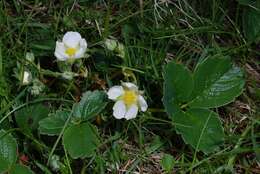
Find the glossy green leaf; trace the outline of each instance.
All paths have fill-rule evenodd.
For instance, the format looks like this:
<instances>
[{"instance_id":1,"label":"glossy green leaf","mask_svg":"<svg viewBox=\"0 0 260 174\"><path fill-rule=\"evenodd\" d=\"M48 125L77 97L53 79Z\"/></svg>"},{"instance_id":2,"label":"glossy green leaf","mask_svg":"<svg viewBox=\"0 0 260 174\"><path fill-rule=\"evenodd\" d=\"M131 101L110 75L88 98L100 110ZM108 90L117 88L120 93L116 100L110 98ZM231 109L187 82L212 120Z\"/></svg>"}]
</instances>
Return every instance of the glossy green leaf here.
<instances>
[{"instance_id":1,"label":"glossy green leaf","mask_svg":"<svg viewBox=\"0 0 260 174\"><path fill-rule=\"evenodd\" d=\"M222 106L231 102L238 96L241 94L245 82L244 81L243 74L240 68L232 65L230 59L226 58L209 58L197 65L194 75L194 87L192 95L193 99L190 103L189 101L189 106L194 107L210 108Z\"/></svg>"},{"instance_id":2,"label":"glossy green leaf","mask_svg":"<svg viewBox=\"0 0 260 174\"><path fill-rule=\"evenodd\" d=\"M11 168L12 165L16 162L17 156L17 145L15 139L9 134L5 132L7 131L1 130L0 131L0 173L3 173Z\"/></svg>"},{"instance_id":3,"label":"glossy green leaf","mask_svg":"<svg viewBox=\"0 0 260 174\"><path fill-rule=\"evenodd\" d=\"M164 67L163 78L164 76L164 89L163 102L167 112L171 117L174 112L178 112L175 110L178 108L178 104L181 102L187 101L189 98L193 88L193 79L191 74L183 65L179 64L177 64L173 61L169 63Z\"/></svg>"},{"instance_id":4,"label":"glossy green leaf","mask_svg":"<svg viewBox=\"0 0 260 174\"><path fill-rule=\"evenodd\" d=\"M63 144L65 148L71 156L73 159L80 158L89 157L93 155L99 143L98 135L97 130L94 126L88 123L83 123L81 124L73 125L68 127L65 131L63 137Z\"/></svg>"},{"instance_id":5,"label":"glossy green leaf","mask_svg":"<svg viewBox=\"0 0 260 174\"><path fill-rule=\"evenodd\" d=\"M203 151L204 153L208 153L213 151L217 149L219 145L223 144L224 135L222 126L217 114L214 112L207 109L198 108L194 108L184 112L182 111L178 113L176 117L174 117L173 121L175 125L175 127L178 133L181 134L184 140L187 144L189 144L195 149Z\"/></svg>"},{"instance_id":6,"label":"glossy green leaf","mask_svg":"<svg viewBox=\"0 0 260 174\"><path fill-rule=\"evenodd\" d=\"M55 114L51 114L46 118L40 121L39 124L39 131L41 134L54 135L59 135L65 124L65 123L68 118L70 114L70 112L64 111L57 111Z\"/></svg>"},{"instance_id":7,"label":"glossy green leaf","mask_svg":"<svg viewBox=\"0 0 260 174\"><path fill-rule=\"evenodd\" d=\"M26 107L23 108L15 113L15 118L17 123L19 127L20 128L27 133L30 134L32 131L37 129L39 125L39 121L48 116L49 111L47 107L41 104L33 104L35 105L30 105Z\"/></svg>"},{"instance_id":8,"label":"glossy green leaf","mask_svg":"<svg viewBox=\"0 0 260 174\"><path fill-rule=\"evenodd\" d=\"M83 95L80 102L79 103L75 105L73 112L73 116L82 120L86 120L91 118L95 116L101 112L105 107L107 103L106 99L107 99L106 95L104 92L95 90L97 91L88 91L85 93Z\"/></svg>"},{"instance_id":9,"label":"glossy green leaf","mask_svg":"<svg viewBox=\"0 0 260 174\"><path fill-rule=\"evenodd\" d=\"M32 172L29 168L29 167L23 165L17 164L15 164L12 168L9 173L12 174L34 174L34 172Z\"/></svg>"}]
</instances>

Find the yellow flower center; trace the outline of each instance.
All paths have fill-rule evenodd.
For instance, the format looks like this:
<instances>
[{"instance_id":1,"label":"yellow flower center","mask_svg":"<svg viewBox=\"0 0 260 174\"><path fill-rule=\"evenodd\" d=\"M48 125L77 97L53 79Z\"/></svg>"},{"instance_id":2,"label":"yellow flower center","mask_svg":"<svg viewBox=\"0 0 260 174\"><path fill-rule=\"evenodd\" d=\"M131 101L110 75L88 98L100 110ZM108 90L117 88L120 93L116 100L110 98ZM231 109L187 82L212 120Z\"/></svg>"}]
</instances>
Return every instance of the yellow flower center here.
<instances>
[{"instance_id":1,"label":"yellow flower center","mask_svg":"<svg viewBox=\"0 0 260 174\"><path fill-rule=\"evenodd\" d=\"M123 96L122 97L123 102L124 100L125 105L129 107L130 106L133 104L135 104L137 101L137 95L135 91L126 90Z\"/></svg>"},{"instance_id":2,"label":"yellow flower center","mask_svg":"<svg viewBox=\"0 0 260 174\"><path fill-rule=\"evenodd\" d=\"M71 57L75 55L76 51L77 51L76 48L75 48L69 47L71 48L67 48L65 52L65 53Z\"/></svg>"}]
</instances>

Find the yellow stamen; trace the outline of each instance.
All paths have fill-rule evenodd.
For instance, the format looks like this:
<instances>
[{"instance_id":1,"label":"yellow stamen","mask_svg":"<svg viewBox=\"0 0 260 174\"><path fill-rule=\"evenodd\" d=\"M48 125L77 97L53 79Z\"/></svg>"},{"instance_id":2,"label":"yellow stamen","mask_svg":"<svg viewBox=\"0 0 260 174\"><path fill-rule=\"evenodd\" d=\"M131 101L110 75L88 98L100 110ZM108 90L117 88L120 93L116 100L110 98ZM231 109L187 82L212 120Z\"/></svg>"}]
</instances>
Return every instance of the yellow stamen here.
<instances>
[{"instance_id":1,"label":"yellow stamen","mask_svg":"<svg viewBox=\"0 0 260 174\"><path fill-rule=\"evenodd\" d=\"M126 90L123 96L122 97L123 102L124 100L125 105L129 107L130 106L133 104L135 104L137 101L137 95L135 91Z\"/></svg>"},{"instance_id":2,"label":"yellow stamen","mask_svg":"<svg viewBox=\"0 0 260 174\"><path fill-rule=\"evenodd\" d=\"M65 52L65 53L71 57L74 56L77 50L75 48L69 47L71 48L67 48Z\"/></svg>"}]
</instances>

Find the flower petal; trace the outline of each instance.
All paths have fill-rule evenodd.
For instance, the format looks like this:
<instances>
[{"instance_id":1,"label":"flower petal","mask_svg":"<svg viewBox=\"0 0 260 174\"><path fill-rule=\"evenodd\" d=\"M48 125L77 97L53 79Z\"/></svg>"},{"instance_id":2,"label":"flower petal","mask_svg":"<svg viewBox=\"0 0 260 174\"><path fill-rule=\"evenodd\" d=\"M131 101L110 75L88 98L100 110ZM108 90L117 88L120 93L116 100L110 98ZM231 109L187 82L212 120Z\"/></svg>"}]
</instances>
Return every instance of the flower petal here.
<instances>
[{"instance_id":1,"label":"flower petal","mask_svg":"<svg viewBox=\"0 0 260 174\"><path fill-rule=\"evenodd\" d=\"M113 107L113 114L116 119L120 119L124 118L126 111L126 107L123 101L119 100L120 101L117 101Z\"/></svg>"},{"instance_id":2,"label":"flower petal","mask_svg":"<svg viewBox=\"0 0 260 174\"><path fill-rule=\"evenodd\" d=\"M134 84L130 82L122 82L122 86L123 86L129 89L130 90L132 90L137 91L138 89L138 87Z\"/></svg>"},{"instance_id":3,"label":"flower petal","mask_svg":"<svg viewBox=\"0 0 260 174\"><path fill-rule=\"evenodd\" d=\"M64 61L68 59L69 57L65 52L65 47L63 43L58 41L56 43L55 53L54 54L57 59L61 61Z\"/></svg>"},{"instance_id":4,"label":"flower petal","mask_svg":"<svg viewBox=\"0 0 260 174\"><path fill-rule=\"evenodd\" d=\"M80 42L80 47L84 49L88 48L87 47L87 43L85 39L81 39Z\"/></svg>"},{"instance_id":5,"label":"flower petal","mask_svg":"<svg viewBox=\"0 0 260 174\"><path fill-rule=\"evenodd\" d=\"M139 95L138 98L138 102L141 109L141 111L145 112L147 110L148 106L146 101L143 96Z\"/></svg>"},{"instance_id":6,"label":"flower petal","mask_svg":"<svg viewBox=\"0 0 260 174\"><path fill-rule=\"evenodd\" d=\"M125 117L127 120L135 118L137 115L138 110L138 106L136 105L132 105L127 111L125 115Z\"/></svg>"},{"instance_id":7,"label":"flower petal","mask_svg":"<svg viewBox=\"0 0 260 174\"><path fill-rule=\"evenodd\" d=\"M74 57L75 58L80 58L84 57L84 55L86 51L87 47L87 43L85 39L81 39L79 45L80 43L79 49L76 53Z\"/></svg>"},{"instance_id":8,"label":"flower petal","mask_svg":"<svg viewBox=\"0 0 260 174\"><path fill-rule=\"evenodd\" d=\"M124 94L124 91L122 86L115 86L111 87L107 93L109 99L114 100L115 100L120 96Z\"/></svg>"},{"instance_id":9,"label":"flower petal","mask_svg":"<svg viewBox=\"0 0 260 174\"><path fill-rule=\"evenodd\" d=\"M82 39L80 34L78 32L74 32L70 31L66 33L63 38L62 42L68 47L74 48L78 47L81 40Z\"/></svg>"}]
</instances>

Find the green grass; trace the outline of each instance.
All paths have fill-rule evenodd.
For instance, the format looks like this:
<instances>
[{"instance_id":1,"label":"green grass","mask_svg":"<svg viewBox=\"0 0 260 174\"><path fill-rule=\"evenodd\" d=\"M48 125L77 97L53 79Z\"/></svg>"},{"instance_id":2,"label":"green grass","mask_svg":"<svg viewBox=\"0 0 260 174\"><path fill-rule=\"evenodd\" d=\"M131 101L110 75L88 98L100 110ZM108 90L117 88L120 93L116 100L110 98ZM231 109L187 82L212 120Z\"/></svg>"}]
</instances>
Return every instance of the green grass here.
<instances>
[{"instance_id":1,"label":"green grass","mask_svg":"<svg viewBox=\"0 0 260 174\"><path fill-rule=\"evenodd\" d=\"M0 6L0 127L12 131L19 145L19 155L24 154L30 158L26 164L34 171L40 173L56 173L48 163L51 152L59 157L60 173L132 173L136 172L145 173L162 173L161 160L165 154L171 154L174 158L174 168L172 173L259 173L260 150L259 145L259 113L260 94L259 87L260 83L259 74L259 45L246 39L243 29L242 14L243 7L235 1L206 0L198 1L179 0L173 1L123 1L117 0L111 1L71 0L49 1L15 0L11 1L1 0ZM244 69L246 76L246 85L242 95L234 102L218 109L225 132L225 143L216 153L206 154L194 151L190 146L185 144L179 135L175 131L172 122L165 112L162 102L163 84L162 69L165 64L173 59L186 65L192 70L195 64L207 56L226 55L231 57L234 62ZM97 125L103 142L95 157L75 160L69 157L56 137L50 137L39 135L36 130L31 135L19 128L15 120L15 115L17 111L34 103L43 103L51 113L60 108L70 108L86 90L103 89L127 80L135 81L144 92L149 105L148 112L139 114L136 119L129 121L113 119L110 103L107 108L93 123ZM59 78L57 62L54 56L55 41L61 38L66 31L78 31L87 40L90 58L83 59L83 63L88 69L88 78L76 78L69 82ZM29 91L30 86L22 86L20 81L14 75L18 69L26 69L28 64L34 77L38 77L45 87L42 93L38 96L31 95ZM116 56L102 46L102 40L112 36L125 46L126 57L122 58ZM35 63L28 62L25 57L27 52L33 52L35 56Z\"/></svg>"}]
</instances>

